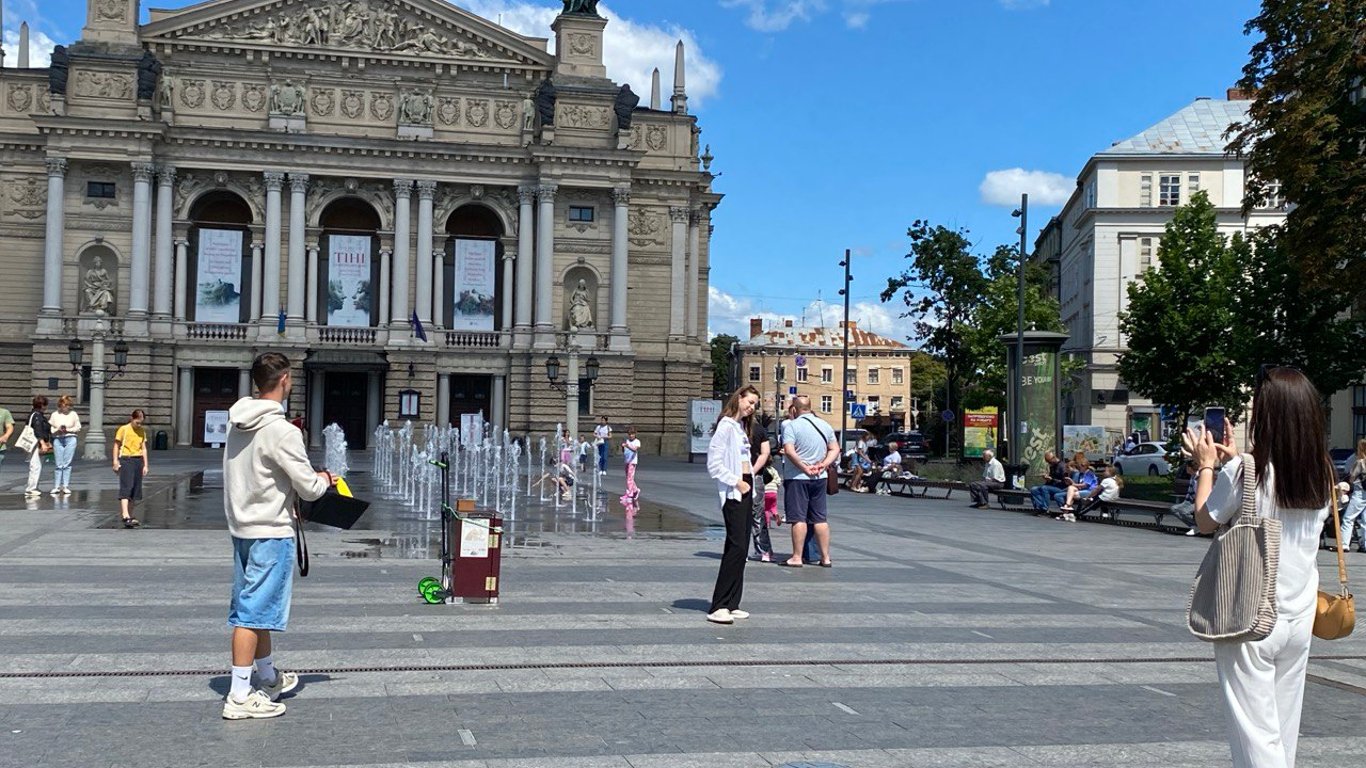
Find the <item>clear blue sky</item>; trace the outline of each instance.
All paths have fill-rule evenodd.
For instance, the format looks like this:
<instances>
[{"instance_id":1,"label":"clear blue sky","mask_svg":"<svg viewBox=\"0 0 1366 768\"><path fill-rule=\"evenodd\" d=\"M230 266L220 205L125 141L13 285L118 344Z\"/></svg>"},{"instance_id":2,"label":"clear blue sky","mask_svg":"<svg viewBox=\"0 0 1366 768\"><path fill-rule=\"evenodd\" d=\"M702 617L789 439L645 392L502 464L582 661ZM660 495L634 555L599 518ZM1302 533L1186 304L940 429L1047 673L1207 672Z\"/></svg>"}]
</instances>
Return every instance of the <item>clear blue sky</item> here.
<instances>
[{"instance_id":1,"label":"clear blue sky","mask_svg":"<svg viewBox=\"0 0 1366 768\"><path fill-rule=\"evenodd\" d=\"M1009 207L984 202L980 186L989 172L1017 168L1061 175L1070 187L1088 156L1153 124L1201 95L1220 98L1239 75L1250 45L1242 26L1260 7L1250 0L724 0L603 0L609 18L609 73L648 95L643 66L663 68L666 99L672 62L667 42L682 35L693 41L690 75L700 96L695 103L726 199L716 213L712 265L713 331L740 331L742 318L755 310L818 319L810 304L821 294L830 305L825 321L834 323L843 248L855 249L855 302L873 305L886 277L903 268L907 226L916 218L970 229L983 252L1017 238ZM6 43L22 17L59 43L77 38L86 14L81 0L49 0L37 12L33 0L5 0ZM558 0L455 0L459 4L514 27L540 25L560 7ZM905 337L907 324L891 320L887 310L865 305L855 314L890 336ZM1060 206L1039 201L1031 209L1030 239ZM147 5L179 7L190 3L164 0Z\"/></svg>"}]
</instances>

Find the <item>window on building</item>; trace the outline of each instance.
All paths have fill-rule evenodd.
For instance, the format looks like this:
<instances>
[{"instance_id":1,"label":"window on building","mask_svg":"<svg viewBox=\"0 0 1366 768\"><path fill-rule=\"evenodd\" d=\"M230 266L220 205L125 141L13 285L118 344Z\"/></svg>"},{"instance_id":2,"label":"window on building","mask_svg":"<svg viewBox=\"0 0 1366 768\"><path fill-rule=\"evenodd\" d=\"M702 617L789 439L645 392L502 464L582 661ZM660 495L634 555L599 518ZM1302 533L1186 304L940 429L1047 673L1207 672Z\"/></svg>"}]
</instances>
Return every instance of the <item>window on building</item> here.
<instances>
[{"instance_id":1,"label":"window on building","mask_svg":"<svg viewBox=\"0 0 1366 768\"><path fill-rule=\"evenodd\" d=\"M893 368L891 371L891 380L893 385L900 385L904 384L904 370L901 368Z\"/></svg>"},{"instance_id":2,"label":"window on building","mask_svg":"<svg viewBox=\"0 0 1366 768\"><path fill-rule=\"evenodd\" d=\"M1154 238L1139 238L1138 269L1140 274L1148 270L1153 266L1154 247Z\"/></svg>"},{"instance_id":3,"label":"window on building","mask_svg":"<svg viewBox=\"0 0 1366 768\"><path fill-rule=\"evenodd\" d=\"M1097 186L1095 181L1091 181L1085 188L1085 204L1087 208L1094 208L1097 204Z\"/></svg>"},{"instance_id":4,"label":"window on building","mask_svg":"<svg viewBox=\"0 0 1366 768\"><path fill-rule=\"evenodd\" d=\"M890 409L893 412L904 412L905 409L903 396L891 396Z\"/></svg>"},{"instance_id":5,"label":"window on building","mask_svg":"<svg viewBox=\"0 0 1366 768\"><path fill-rule=\"evenodd\" d=\"M1264 198L1261 207L1273 210L1285 210L1286 204L1281 183L1277 181L1267 184Z\"/></svg>"},{"instance_id":6,"label":"window on building","mask_svg":"<svg viewBox=\"0 0 1366 768\"><path fill-rule=\"evenodd\" d=\"M593 381L583 376L579 381L579 416L590 416L594 414L593 401Z\"/></svg>"},{"instance_id":7,"label":"window on building","mask_svg":"<svg viewBox=\"0 0 1366 768\"><path fill-rule=\"evenodd\" d=\"M749 365L749 375L748 380L751 382L761 382L761 365Z\"/></svg>"},{"instance_id":8,"label":"window on building","mask_svg":"<svg viewBox=\"0 0 1366 768\"><path fill-rule=\"evenodd\" d=\"M867 397L867 401L868 411L875 414L880 412L881 408L881 401L880 396L873 395Z\"/></svg>"},{"instance_id":9,"label":"window on building","mask_svg":"<svg viewBox=\"0 0 1366 768\"><path fill-rule=\"evenodd\" d=\"M1190 198L1193 198L1194 194L1200 190L1200 173L1190 173L1187 178L1188 193Z\"/></svg>"},{"instance_id":10,"label":"window on building","mask_svg":"<svg viewBox=\"0 0 1366 768\"><path fill-rule=\"evenodd\" d=\"M821 398L820 408L822 413L828 414L833 412L833 396L829 395L822 395Z\"/></svg>"},{"instance_id":11,"label":"window on building","mask_svg":"<svg viewBox=\"0 0 1366 768\"><path fill-rule=\"evenodd\" d=\"M821 370L821 375L820 377L821 383L828 384L833 383L833 369L830 367L823 367Z\"/></svg>"},{"instance_id":12,"label":"window on building","mask_svg":"<svg viewBox=\"0 0 1366 768\"><path fill-rule=\"evenodd\" d=\"M113 199L116 197L116 184L113 182L87 181L87 198Z\"/></svg>"},{"instance_id":13,"label":"window on building","mask_svg":"<svg viewBox=\"0 0 1366 768\"><path fill-rule=\"evenodd\" d=\"M809 369L805 367L800 367L796 369L797 381L799 383L806 383L809 379Z\"/></svg>"},{"instance_id":14,"label":"window on building","mask_svg":"<svg viewBox=\"0 0 1366 768\"><path fill-rule=\"evenodd\" d=\"M1162 175L1159 179L1159 205L1163 207L1174 207L1181 205L1181 186L1182 180L1180 175Z\"/></svg>"},{"instance_id":15,"label":"window on building","mask_svg":"<svg viewBox=\"0 0 1366 768\"><path fill-rule=\"evenodd\" d=\"M845 381L846 385L855 385L857 382L857 368L850 368L846 369Z\"/></svg>"},{"instance_id":16,"label":"window on building","mask_svg":"<svg viewBox=\"0 0 1366 768\"><path fill-rule=\"evenodd\" d=\"M1141 207L1152 207L1152 173L1143 173L1140 179L1140 203Z\"/></svg>"},{"instance_id":17,"label":"window on building","mask_svg":"<svg viewBox=\"0 0 1366 768\"><path fill-rule=\"evenodd\" d=\"M578 206L570 205L568 211L569 221L573 223L591 223L595 221L595 209L591 206Z\"/></svg>"},{"instance_id":18,"label":"window on building","mask_svg":"<svg viewBox=\"0 0 1366 768\"><path fill-rule=\"evenodd\" d=\"M880 383L880 370L877 368L869 368L867 372L867 383L870 385L876 385Z\"/></svg>"}]
</instances>

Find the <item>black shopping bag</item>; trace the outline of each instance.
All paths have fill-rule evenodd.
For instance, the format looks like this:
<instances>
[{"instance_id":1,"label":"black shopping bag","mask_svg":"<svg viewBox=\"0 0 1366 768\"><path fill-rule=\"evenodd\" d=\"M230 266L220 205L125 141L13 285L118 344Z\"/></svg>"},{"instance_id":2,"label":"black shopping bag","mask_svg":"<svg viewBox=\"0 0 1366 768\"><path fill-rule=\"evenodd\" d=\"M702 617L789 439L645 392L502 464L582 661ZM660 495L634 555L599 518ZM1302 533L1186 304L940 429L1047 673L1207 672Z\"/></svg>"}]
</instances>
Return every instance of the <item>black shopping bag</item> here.
<instances>
[{"instance_id":1,"label":"black shopping bag","mask_svg":"<svg viewBox=\"0 0 1366 768\"><path fill-rule=\"evenodd\" d=\"M343 529L351 529L361 516L370 507L370 502L360 499L342 495L334 488L329 488L322 497L314 501L305 501L301 499L299 503L299 513L302 520Z\"/></svg>"}]
</instances>

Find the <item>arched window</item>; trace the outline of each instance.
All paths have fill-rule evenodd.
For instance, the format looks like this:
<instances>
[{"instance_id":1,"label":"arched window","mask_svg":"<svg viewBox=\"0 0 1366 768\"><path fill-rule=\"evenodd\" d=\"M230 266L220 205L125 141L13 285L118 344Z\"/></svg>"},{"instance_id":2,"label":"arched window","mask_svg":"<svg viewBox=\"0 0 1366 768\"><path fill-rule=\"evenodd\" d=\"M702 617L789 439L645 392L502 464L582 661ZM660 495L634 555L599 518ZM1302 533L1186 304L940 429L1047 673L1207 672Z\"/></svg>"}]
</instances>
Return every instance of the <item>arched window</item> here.
<instances>
[{"instance_id":1,"label":"arched window","mask_svg":"<svg viewBox=\"0 0 1366 768\"><path fill-rule=\"evenodd\" d=\"M244 323L250 320L250 297L252 293L251 232L252 214L249 206L240 196L228 190L217 190L201 196L190 209L189 247L185 304L188 318L199 322Z\"/></svg>"},{"instance_id":2,"label":"arched window","mask_svg":"<svg viewBox=\"0 0 1366 768\"><path fill-rule=\"evenodd\" d=\"M447 240L440 278L442 282L444 300L436 312L444 327L456 330L487 331L502 330L502 314L499 310L505 297L502 271L499 266L503 253L500 239L504 233L502 222L492 210L482 204L472 203L457 208L446 221Z\"/></svg>"},{"instance_id":3,"label":"arched window","mask_svg":"<svg viewBox=\"0 0 1366 768\"><path fill-rule=\"evenodd\" d=\"M380 310L379 215L369 203L358 198L346 197L332 202L323 210L319 222L323 230L320 238L317 269L318 321L322 325L374 327L381 323Z\"/></svg>"}]
</instances>

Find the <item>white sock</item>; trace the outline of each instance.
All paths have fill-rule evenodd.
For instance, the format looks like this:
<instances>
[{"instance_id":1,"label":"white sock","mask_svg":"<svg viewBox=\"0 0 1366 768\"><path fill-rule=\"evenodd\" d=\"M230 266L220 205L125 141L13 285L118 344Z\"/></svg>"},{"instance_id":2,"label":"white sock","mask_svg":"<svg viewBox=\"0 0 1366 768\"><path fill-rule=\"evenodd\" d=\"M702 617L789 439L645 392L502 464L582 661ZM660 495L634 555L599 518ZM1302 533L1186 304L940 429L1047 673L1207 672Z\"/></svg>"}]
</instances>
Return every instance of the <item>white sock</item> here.
<instances>
[{"instance_id":1,"label":"white sock","mask_svg":"<svg viewBox=\"0 0 1366 768\"><path fill-rule=\"evenodd\" d=\"M231 699L239 703L245 702L251 691L251 677L252 667L249 666L243 667L232 666L232 676L231 687L229 695Z\"/></svg>"},{"instance_id":2,"label":"white sock","mask_svg":"<svg viewBox=\"0 0 1366 768\"><path fill-rule=\"evenodd\" d=\"M271 685L275 683L278 675L273 663L273 657L270 655L255 660L258 677L263 685Z\"/></svg>"}]
</instances>

